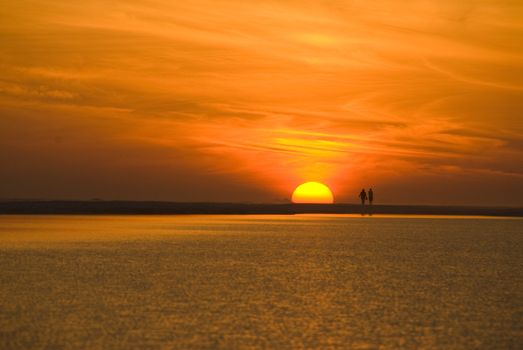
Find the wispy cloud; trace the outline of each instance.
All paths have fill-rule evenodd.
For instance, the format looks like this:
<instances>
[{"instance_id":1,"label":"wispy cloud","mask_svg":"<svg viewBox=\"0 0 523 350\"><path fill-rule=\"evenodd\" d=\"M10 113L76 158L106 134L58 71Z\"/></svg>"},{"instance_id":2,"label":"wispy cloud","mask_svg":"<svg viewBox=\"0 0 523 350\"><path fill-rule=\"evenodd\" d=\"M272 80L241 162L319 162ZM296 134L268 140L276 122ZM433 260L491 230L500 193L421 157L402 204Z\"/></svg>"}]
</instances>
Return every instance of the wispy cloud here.
<instances>
[{"instance_id":1,"label":"wispy cloud","mask_svg":"<svg viewBox=\"0 0 523 350\"><path fill-rule=\"evenodd\" d=\"M93 1L86 3L35 0L12 2L0 9L0 132L6 157L24 160L0 181L13 197L22 186L15 173L35 165L46 151L56 152L55 167L72 171L71 153L57 151L64 134L71 135L78 158L92 159L81 166L100 170L125 163L98 181L118 187L120 173L131 170L137 178L154 179L171 189L167 191L151 191L151 198L176 199L187 187L217 181L207 199L250 199L261 194L260 201L284 197L299 181L321 180L336 188L338 196L346 200L364 182L407 189L430 180L432 186L449 187L449 177L497 179L508 177L520 182L521 169L513 164L523 157L521 113L523 106L523 52L521 45L523 6L512 1L483 2L417 1L402 3L393 0L312 2L294 1L224 1L196 0L177 2L164 0L115 2ZM34 186L60 197L60 184L52 185L52 171L42 166L35 170ZM101 144L108 150L102 156L93 151ZM118 163L122 153L134 154L126 162ZM78 196L90 196L89 191L78 190ZM114 193L135 193L129 188ZM193 198L206 198L202 191Z\"/></svg>"}]
</instances>

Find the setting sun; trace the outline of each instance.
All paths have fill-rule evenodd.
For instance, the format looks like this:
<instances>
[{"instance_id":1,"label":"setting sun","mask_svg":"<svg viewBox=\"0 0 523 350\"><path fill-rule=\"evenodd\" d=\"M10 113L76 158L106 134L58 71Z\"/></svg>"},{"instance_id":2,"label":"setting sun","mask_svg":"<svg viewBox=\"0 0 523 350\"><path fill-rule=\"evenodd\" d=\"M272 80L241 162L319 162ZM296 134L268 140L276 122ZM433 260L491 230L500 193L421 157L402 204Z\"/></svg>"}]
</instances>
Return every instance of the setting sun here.
<instances>
[{"instance_id":1,"label":"setting sun","mask_svg":"<svg viewBox=\"0 0 523 350\"><path fill-rule=\"evenodd\" d=\"M292 197L292 203L321 203L328 204L333 203L333 195L330 189L325 185L321 183L315 182L309 182L299 185L294 191Z\"/></svg>"},{"instance_id":2,"label":"setting sun","mask_svg":"<svg viewBox=\"0 0 523 350\"><path fill-rule=\"evenodd\" d=\"M87 0L0 0L0 309L0 350L23 348L129 348L336 348L523 348L523 0Z\"/></svg>"}]
</instances>

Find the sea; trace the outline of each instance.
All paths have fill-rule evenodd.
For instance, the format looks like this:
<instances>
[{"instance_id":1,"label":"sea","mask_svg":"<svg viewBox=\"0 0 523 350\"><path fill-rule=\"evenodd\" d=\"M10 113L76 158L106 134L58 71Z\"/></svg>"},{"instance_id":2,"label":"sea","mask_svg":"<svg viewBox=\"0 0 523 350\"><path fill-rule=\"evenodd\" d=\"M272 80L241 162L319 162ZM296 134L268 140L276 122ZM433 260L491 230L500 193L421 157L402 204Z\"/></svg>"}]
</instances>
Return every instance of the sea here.
<instances>
[{"instance_id":1,"label":"sea","mask_svg":"<svg viewBox=\"0 0 523 350\"><path fill-rule=\"evenodd\" d=\"M121 216L0 216L0 349L523 349L523 219L514 218L427 216L287 215L207 215Z\"/></svg>"}]
</instances>

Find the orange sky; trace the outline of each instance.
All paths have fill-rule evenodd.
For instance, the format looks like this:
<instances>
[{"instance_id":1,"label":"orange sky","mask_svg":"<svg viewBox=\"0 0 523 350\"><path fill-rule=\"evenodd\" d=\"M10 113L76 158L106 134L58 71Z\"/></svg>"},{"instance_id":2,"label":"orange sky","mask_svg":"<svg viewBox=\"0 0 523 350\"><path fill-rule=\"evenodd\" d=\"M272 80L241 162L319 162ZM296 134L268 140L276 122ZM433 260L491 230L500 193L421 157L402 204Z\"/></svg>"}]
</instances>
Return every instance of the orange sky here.
<instances>
[{"instance_id":1,"label":"orange sky","mask_svg":"<svg viewBox=\"0 0 523 350\"><path fill-rule=\"evenodd\" d=\"M523 3L519 1L216 1L129 0L125 1L8 0L0 10L0 198L128 199L277 202L290 199L293 188L304 181L320 181L331 187L337 202L356 202L360 188L373 186L377 203L403 203L523 205Z\"/></svg>"}]
</instances>

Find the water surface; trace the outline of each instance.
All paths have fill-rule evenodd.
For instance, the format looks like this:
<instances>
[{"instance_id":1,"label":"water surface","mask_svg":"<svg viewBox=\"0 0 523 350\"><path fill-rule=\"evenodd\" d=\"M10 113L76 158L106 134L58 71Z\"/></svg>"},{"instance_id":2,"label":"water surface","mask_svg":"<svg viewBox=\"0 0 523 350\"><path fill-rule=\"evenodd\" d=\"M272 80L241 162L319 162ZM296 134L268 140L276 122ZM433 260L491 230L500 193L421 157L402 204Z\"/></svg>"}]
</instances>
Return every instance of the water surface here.
<instances>
[{"instance_id":1,"label":"water surface","mask_svg":"<svg viewBox=\"0 0 523 350\"><path fill-rule=\"evenodd\" d=\"M0 216L0 348L113 348L246 349L250 348L457 349L521 349L523 345L523 221L518 219L427 217L368 217L325 215L261 216Z\"/></svg>"}]
</instances>

